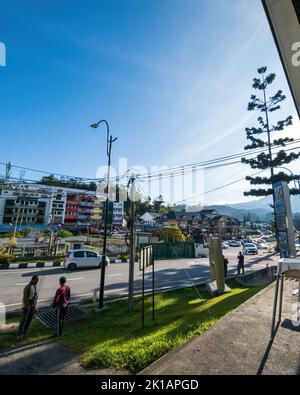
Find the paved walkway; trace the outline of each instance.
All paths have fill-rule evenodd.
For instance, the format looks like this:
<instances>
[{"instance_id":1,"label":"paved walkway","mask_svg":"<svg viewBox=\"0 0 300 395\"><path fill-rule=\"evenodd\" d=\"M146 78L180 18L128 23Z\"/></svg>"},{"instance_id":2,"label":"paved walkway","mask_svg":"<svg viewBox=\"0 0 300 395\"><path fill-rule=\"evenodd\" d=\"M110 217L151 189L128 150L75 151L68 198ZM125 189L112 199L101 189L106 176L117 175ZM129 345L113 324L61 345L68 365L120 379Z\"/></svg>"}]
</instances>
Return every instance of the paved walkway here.
<instances>
[{"instance_id":1,"label":"paved walkway","mask_svg":"<svg viewBox=\"0 0 300 395\"><path fill-rule=\"evenodd\" d=\"M171 352L139 374L164 375L170 374L177 375L216 375L220 374L229 375L237 375L244 374L248 375L265 374L273 375L277 374L290 375L300 375L300 325L296 327L292 325L291 319L293 315L292 304L297 302L297 297L292 295L293 290L298 289L298 284L294 281L285 281L285 288L282 321L281 325L278 329L274 342L270 342L270 332L274 293L274 283L222 319L212 328L178 349Z\"/></svg>"},{"instance_id":2,"label":"paved walkway","mask_svg":"<svg viewBox=\"0 0 300 395\"><path fill-rule=\"evenodd\" d=\"M22 351L5 356L0 358L0 375L81 375L105 375L126 374L126 372L117 371L114 369L101 369L95 370L83 369L80 365L78 355L70 353L56 341L48 341L33 348L27 348Z\"/></svg>"}]
</instances>

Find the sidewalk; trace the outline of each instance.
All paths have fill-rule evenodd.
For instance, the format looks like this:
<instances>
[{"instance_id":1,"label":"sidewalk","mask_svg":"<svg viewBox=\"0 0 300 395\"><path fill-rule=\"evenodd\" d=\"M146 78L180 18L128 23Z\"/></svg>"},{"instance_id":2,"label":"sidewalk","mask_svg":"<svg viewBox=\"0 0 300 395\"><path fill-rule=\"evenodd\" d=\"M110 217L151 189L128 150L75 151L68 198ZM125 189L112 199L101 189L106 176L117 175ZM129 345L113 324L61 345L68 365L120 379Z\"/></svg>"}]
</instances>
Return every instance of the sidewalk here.
<instances>
[{"instance_id":1,"label":"sidewalk","mask_svg":"<svg viewBox=\"0 0 300 395\"><path fill-rule=\"evenodd\" d=\"M292 326L290 320L293 314L292 304L297 302L297 297L292 296L292 291L298 288L298 282L292 281L285 281L285 287L282 320L273 343L270 342L271 323L274 293L274 283L222 319L213 327L180 348L169 353L144 370L139 374L150 375L239 375L243 374L250 375L262 374L275 375L279 374L288 375L300 375L300 325L296 327Z\"/></svg>"},{"instance_id":2,"label":"sidewalk","mask_svg":"<svg viewBox=\"0 0 300 395\"><path fill-rule=\"evenodd\" d=\"M70 353L57 341L47 341L36 346L36 347L25 349L16 353L9 354L5 356L0 357L0 375L117 375L127 374L125 372L117 371L113 369L102 369L95 370L83 369L80 365L78 355Z\"/></svg>"}]
</instances>

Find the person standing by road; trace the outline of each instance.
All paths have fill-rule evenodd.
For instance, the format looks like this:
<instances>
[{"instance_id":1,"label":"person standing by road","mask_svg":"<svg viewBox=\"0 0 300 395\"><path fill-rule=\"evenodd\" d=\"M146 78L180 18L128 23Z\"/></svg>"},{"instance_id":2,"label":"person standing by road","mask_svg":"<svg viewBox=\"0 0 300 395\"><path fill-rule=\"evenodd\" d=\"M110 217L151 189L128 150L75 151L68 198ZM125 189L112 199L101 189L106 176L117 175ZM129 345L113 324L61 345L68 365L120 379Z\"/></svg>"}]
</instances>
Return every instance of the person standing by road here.
<instances>
[{"instance_id":1,"label":"person standing by road","mask_svg":"<svg viewBox=\"0 0 300 395\"><path fill-rule=\"evenodd\" d=\"M224 274L225 280L227 276L228 266L229 262L227 258L223 255L224 269Z\"/></svg>"},{"instance_id":2,"label":"person standing by road","mask_svg":"<svg viewBox=\"0 0 300 395\"><path fill-rule=\"evenodd\" d=\"M29 283L25 287L23 291L22 310L22 314L19 326L17 340L23 340L25 334L26 334L34 315L36 311L37 299L38 301L37 284L40 278L36 275L34 275Z\"/></svg>"},{"instance_id":3,"label":"person standing by road","mask_svg":"<svg viewBox=\"0 0 300 395\"><path fill-rule=\"evenodd\" d=\"M60 336L62 335L64 319L66 314L71 294L71 292L70 288L66 283L67 280L66 277L61 277L59 280L60 287L57 290L54 297L52 305L55 308L57 313L56 318L56 336Z\"/></svg>"},{"instance_id":4,"label":"person standing by road","mask_svg":"<svg viewBox=\"0 0 300 395\"><path fill-rule=\"evenodd\" d=\"M238 274L239 276L242 269L242 274L246 273L244 271L244 256L242 252L240 251L237 257L238 262L237 269Z\"/></svg>"}]
</instances>

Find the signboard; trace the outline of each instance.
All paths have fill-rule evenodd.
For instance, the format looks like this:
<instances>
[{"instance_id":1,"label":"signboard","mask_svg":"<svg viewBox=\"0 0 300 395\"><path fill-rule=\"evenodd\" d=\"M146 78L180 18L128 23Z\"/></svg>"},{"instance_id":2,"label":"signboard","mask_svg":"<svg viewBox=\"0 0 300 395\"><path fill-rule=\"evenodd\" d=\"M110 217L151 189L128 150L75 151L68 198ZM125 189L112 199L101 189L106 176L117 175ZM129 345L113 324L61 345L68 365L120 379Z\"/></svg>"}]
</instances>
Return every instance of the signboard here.
<instances>
[{"instance_id":1,"label":"signboard","mask_svg":"<svg viewBox=\"0 0 300 395\"><path fill-rule=\"evenodd\" d=\"M278 242L282 257L296 256L295 248L294 231L290 199L290 195L288 185L286 182L280 182L273 185L274 194L275 202L276 222L278 233Z\"/></svg>"},{"instance_id":2,"label":"signboard","mask_svg":"<svg viewBox=\"0 0 300 395\"><path fill-rule=\"evenodd\" d=\"M154 266L154 261L153 246L152 245L145 247L141 248L140 253L140 261L139 268L141 272L142 270L142 327L144 330L145 314L145 269L150 266L152 266L152 319L154 322L155 314L155 289Z\"/></svg>"},{"instance_id":3,"label":"signboard","mask_svg":"<svg viewBox=\"0 0 300 395\"><path fill-rule=\"evenodd\" d=\"M141 249L140 253L139 270L142 271L146 269L148 267L153 265L154 264L153 255L153 248L152 246L148 246Z\"/></svg>"},{"instance_id":4,"label":"signboard","mask_svg":"<svg viewBox=\"0 0 300 395\"><path fill-rule=\"evenodd\" d=\"M299 117L300 118L300 0L262 0L270 25L275 41L288 81Z\"/></svg>"}]
</instances>

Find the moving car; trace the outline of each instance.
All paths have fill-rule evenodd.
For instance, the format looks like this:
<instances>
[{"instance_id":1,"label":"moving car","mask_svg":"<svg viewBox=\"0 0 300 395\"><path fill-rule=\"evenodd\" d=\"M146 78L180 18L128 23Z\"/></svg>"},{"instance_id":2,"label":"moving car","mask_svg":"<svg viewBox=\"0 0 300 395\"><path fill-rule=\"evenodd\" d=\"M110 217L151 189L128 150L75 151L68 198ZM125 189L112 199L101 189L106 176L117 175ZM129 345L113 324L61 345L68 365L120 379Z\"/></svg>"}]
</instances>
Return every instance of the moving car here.
<instances>
[{"instance_id":1,"label":"moving car","mask_svg":"<svg viewBox=\"0 0 300 395\"><path fill-rule=\"evenodd\" d=\"M243 247L243 253L244 255L253 254L258 254L258 249L256 245L252 243L245 243Z\"/></svg>"},{"instance_id":2,"label":"moving car","mask_svg":"<svg viewBox=\"0 0 300 395\"><path fill-rule=\"evenodd\" d=\"M102 256L96 252L91 250L79 249L75 250L69 250L67 256L64 260L64 267L69 270L75 270L78 268L87 268L94 267L101 268ZM106 259L106 266L110 264L109 258L107 256Z\"/></svg>"},{"instance_id":3,"label":"moving car","mask_svg":"<svg viewBox=\"0 0 300 395\"><path fill-rule=\"evenodd\" d=\"M223 242L221 243L222 249L228 249L229 247L227 243Z\"/></svg>"}]
</instances>

